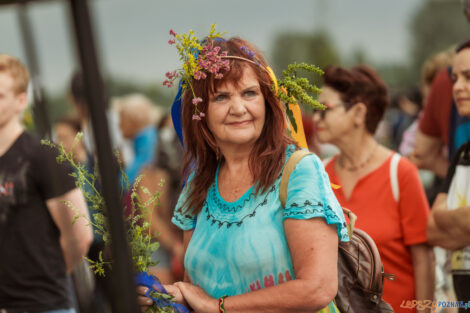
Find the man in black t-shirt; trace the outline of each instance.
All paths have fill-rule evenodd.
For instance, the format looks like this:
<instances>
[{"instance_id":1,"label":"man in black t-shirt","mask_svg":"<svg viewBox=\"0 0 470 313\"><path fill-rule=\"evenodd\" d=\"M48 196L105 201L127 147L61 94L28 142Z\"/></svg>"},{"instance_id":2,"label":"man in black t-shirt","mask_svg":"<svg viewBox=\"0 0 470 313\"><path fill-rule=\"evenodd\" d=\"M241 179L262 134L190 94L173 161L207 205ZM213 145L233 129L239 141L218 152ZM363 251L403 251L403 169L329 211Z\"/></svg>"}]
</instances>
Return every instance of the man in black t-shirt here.
<instances>
[{"instance_id":1,"label":"man in black t-shirt","mask_svg":"<svg viewBox=\"0 0 470 313\"><path fill-rule=\"evenodd\" d=\"M88 217L88 212L81 190L76 188L73 179L69 174L72 170L69 166L56 164L56 151L40 144L39 139L25 132L21 125L20 118L26 106L27 100L26 92L29 76L25 67L16 59L8 55L0 54L0 312L13 313L21 312L34 313L44 312L53 313L72 312L66 275L79 263L87 252L92 239L92 232L85 219L80 218L73 224L72 219L77 213ZM67 206L64 201L70 201L77 212Z\"/></svg>"},{"instance_id":2,"label":"man in black t-shirt","mask_svg":"<svg viewBox=\"0 0 470 313\"><path fill-rule=\"evenodd\" d=\"M439 246L452 251L451 266L455 292L458 300L464 303L470 300L470 140L460 147L454 156L448 171L445 183L434 203L428 222L427 234L429 243ZM470 117L470 40L460 45L457 49L457 53L453 61L452 71L453 91L453 97L460 115ZM459 308L459 312L469 312L464 308Z\"/></svg>"}]
</instances>

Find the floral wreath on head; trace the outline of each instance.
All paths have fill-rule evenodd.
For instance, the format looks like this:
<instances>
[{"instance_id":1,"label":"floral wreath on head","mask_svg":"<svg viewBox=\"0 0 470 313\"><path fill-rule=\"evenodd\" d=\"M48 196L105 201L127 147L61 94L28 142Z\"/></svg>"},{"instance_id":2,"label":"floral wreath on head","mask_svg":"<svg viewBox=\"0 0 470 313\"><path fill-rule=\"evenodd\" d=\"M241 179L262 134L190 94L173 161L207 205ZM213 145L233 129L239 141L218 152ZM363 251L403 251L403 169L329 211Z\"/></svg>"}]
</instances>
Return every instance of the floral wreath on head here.
<instances>
[{"instance_id":1,"label":"floral wreath on head","mask_svg":"<svg viewBox=\"0 0 470 313\"><path fill-rule=\"evenodd\" d=\"M166 79L162 84L169 88L173 87L176 80L180 78L179 89L172 107L172 115L174 126L182 143L181 112L181 103L182 95L186 88L190 88L193 98L194 111L192 117L193 121L200 121L206 114L199 109L198 104L204 100L196 94L192 84L196 80L206 79L208 74L213 74L215 79L222 79L230 69L230 59L234 59L249 62L257 65L264 69L272 80L272 89L274 93L283 104L289 121L291 133L303 132L300 113L299 102L310 106L315 110L324 110L325 106L319 103L312 95L318 94L322 91L310 82L307 78L298 76L298 71L302 70L322 75L323 71L316 66L304 63L295 63L288 65L287 70L282 71L282 78L278 80L269 66L263 66L252 50L245 46L239 48L248 56L246 57L228 55L228 51L222 51L220 46L214 45L215 41L226 41L221 37L225 34L214 31L217 25L213 23L209 35L202 40L197 39L192 29L188 33L178 34L171 30L168 44L176 46L180 59L183 63L182 68L166 73Z\"/></svg>"}]
</instances>

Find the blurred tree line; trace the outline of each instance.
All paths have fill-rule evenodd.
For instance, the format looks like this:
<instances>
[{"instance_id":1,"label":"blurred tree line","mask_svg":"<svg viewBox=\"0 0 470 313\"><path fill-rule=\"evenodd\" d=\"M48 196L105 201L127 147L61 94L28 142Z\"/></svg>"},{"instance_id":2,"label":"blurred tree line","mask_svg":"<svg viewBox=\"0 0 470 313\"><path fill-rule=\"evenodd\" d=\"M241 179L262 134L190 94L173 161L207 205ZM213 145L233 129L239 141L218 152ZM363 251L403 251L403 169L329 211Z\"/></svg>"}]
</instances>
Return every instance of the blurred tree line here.
<instances>
[{"instance_id":1,"label":"blurred tree line","mask_svg":"<svg viewBox=\"0 0 470 313\"><path fill-rule=\"evenodd\" d=\"M426 59L435 53L446 49L470 37L470 25L464 17L462 0L427 0L419 7L413 15L408 26L409 32L409 42L406 46L395 48L408 50L407 62L399 64L395 63L375 63L367 58L367 47L361 47L354 50L348 55L340 54L328 30L322 29L308 33L300 33L293 31L288 31L278 34L273 43L273 53L272 58L276 75L280 74L281 69L285 69L289 63L300 60L323 67L332 64L347 66L353 66L359 64L368 64L377 70L389 87L391 93L397 90L401 90L420 84L421 68ZM318 84L320 78L309 77Z\"/></svg>"}]
</instances>

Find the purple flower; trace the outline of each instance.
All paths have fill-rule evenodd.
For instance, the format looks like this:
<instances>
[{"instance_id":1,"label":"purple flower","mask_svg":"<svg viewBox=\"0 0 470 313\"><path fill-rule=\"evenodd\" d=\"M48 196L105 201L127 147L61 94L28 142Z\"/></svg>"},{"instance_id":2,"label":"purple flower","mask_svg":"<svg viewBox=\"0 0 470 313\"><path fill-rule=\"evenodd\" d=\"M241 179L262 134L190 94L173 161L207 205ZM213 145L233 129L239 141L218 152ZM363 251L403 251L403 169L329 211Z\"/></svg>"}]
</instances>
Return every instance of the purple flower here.
<instances>
[{"instance_id":1,"label":"purple flower","mask_svg":"<svg viewBox=\"0 0 470 313\"><path fill-rule=\"evenodd\" d=\"M196 105L204 100L201 99L203 98L198 97L197 98L193 98L192 101L193 104Z\"/></svg>"},{"instance_id":2,"label":"purple flower","mask_svg":"<svg viewBox=\"0 0 470 313\"><path fill-rule=\"evenodd\" d=\"M250 59L254 59L255 57L255 56L254 52L247 47L246 46L242 46L241 49L243 51L247 54Z\"/></svg>"}]
</instances>

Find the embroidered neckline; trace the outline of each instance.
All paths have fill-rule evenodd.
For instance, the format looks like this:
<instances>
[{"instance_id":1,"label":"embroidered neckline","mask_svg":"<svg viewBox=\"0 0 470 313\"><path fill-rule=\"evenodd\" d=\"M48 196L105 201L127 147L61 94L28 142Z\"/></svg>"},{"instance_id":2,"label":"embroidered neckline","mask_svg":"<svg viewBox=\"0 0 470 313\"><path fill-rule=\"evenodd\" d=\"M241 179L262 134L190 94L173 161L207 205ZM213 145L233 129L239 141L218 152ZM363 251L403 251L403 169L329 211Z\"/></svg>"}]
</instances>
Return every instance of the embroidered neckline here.
<instances>
[{"instance_id":1,"label":"embroidered neckline","mask_svg":"<svg viewBox=\"0 0 470 313\"><path fill-rule=\"evenodd\" d=\"M218 178L220 166L220 162L217 167L214 182L209 189L208 194L209 192L209 197L222 211L231 213L235 213L241 210L245 205L248 202L253 198L254 193L255 185L253 185L242 195L235 201L231 202L225 200L221 197L218 186Z\"/></svg>"},{"instance_id":2,"label":"embroidered neckline","mask_svg":"<svg viewBox=\"0 0 470 313\"><path fill-rule=\"evenodd\" d=\"M225 225L229 228L233 225L241 226L245 219L255 216L258 208L266 205L269 194L279 189L280 179L282 174L283 168L274 183L266 193L262 201L256 204L251 212L244 215L239 219L234 221L228 219L235 217L233 213L241 212L248 202L254 200L254 185L250 187L251 188L235 202L227 202L221 197L218 191L218 175L220 164L219 164L216 171L216 176L214 182L211 186L208 191L207 199L204 203L202 211L206 214L206 219L208 220L212 219L211 226L218 222L218 227L220 228ZM283 169L288 160L288 159L296 150L294 145L289 145L286 150L285 159ZM214 205L216 209L215 215L210 212L208 202ZM228 213L232 214L226 219L219 219L219 216ZM193 218L195 217L189 214L184 214L184 218ZM181 207L175 210L183 214ZM182 219L179 216L177 220ZM216 214L220 212L222 214Z\"/></svg>"},{"instance_id":3,"label":"embroidered neckline","mask_svg":"<svg viewBox=\"0 0 470 313\"><path fill-rule=\"evenodd\" d=\"M247 217L254 217L258 208L267 204L267 199L270 193L274 192L279 189L280 179L282 175L283 168L274 183L264 196L263 200L257 204L253 204L254 208L251 212L244 215L237 221L231 221L230 218L235 216L228 216L227 219L219 219L220 214L215 213L219 210L222 214L227 213L232 213L230 214L241 212L246 205L248 203L254 199L255 189L255 185L251 186L249 190L234 202L227 202L221 197L218 188L218 175L220 167L220 163L217 168L215 180L209 189L208 196L209 203L214 205L217 208L213 212L215 215L210 212L208 201L205 202L203 209L205 211L207 220L212 219L212 225L219 223L219 228L225 224L228 228L235 224L239 227ZM288 159L295 151L295 145L289 145L286 150L284 167Z\"/></svg>"},{"instance_id":4,"label":"embroidered neckline","mask_svg":"<svg viewBox=\"0 0 470 313\"><path fill-rule=\"evenodd\" d=\"M219 230L224 224L228 228L234 225L240 227L247 218L255 217L257 209L268 204L268 196L273 192L277 191L279 184L277 180L269 190L264 196L263 200L257 204L251 212L246 214L239 219L235 221L231 221L224 219L220 219L215 215L210 212L209 207L206 201L203 209L206 214L206 220L211 220L211 226L217 223Z\"/></svg>"}]
</instances>

